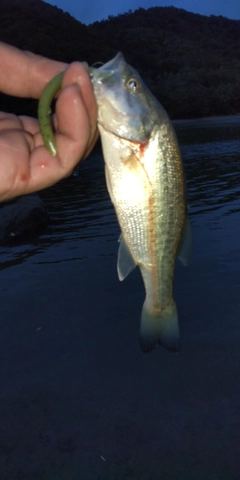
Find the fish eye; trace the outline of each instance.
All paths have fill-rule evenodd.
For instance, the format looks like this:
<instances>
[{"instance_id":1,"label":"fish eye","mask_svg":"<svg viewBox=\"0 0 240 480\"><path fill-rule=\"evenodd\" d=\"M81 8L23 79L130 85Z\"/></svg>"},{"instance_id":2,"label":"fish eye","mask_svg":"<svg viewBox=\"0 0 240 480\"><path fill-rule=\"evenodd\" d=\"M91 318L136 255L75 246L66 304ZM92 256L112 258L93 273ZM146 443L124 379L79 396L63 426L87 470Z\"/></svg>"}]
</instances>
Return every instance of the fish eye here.
<instances>
[{"instance_id":1,"label":"fish eye","mask_svg":"<svg viewBox=\"0 0 240 480\"><path fill-rule=\"evenodd\" d=\"M141 83L137 78L133 78L133 77L128 80L126 85L129 91L133 92L137 92L141 87Z\"/></svg>"}]
</instances>

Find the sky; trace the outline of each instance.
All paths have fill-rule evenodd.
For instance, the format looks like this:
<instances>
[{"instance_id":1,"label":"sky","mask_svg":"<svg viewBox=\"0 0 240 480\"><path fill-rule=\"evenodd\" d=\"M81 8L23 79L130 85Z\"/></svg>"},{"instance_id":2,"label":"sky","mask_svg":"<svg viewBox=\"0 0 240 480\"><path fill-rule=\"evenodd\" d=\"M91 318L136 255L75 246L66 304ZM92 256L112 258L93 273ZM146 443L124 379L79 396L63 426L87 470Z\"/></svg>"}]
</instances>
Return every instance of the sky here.
<instances>
[{"instance_id":1,"label":"sky","mask_svg":"<svg viewBox=\"0 0 240 480\"><path fill-rule=\"evenodd\" d=\"M134 11L140 7L147 9L148 8L156 6L173 6L178 8L182 8L188 11L205 15L221 15L232 19L236 19L240 20L240 0L155 0L119 0L121 1L106 0L44 0L45 2L56 6L69 13L78 20L83 23L88 24L108 18L109 14L115 16L119 14L127 12L130 10Z\"/></svg>"}]
</instances>

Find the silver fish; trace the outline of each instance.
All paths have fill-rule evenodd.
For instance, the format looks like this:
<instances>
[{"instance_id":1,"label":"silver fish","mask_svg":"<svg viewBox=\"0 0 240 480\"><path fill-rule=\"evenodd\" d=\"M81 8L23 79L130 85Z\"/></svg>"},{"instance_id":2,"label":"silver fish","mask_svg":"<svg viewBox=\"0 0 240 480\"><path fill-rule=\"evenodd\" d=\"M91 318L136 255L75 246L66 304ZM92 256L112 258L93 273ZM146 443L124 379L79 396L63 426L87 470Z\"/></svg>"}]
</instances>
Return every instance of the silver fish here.
<instances>
[{"instance_id":1,"label":"silver fish","mask_svg":"<svg viewBox=\"0 0 240 480\"><path fill-rule=\"evenodd\" d=\"M175 261L179 253L183 263L187 263L187 258L190 241L187 237L180 253L185 231L189 229L187 217L185 182L180 152L175 133L166 112L144 84L136 70L126 63L122 54L118 53L115 58L94 71L91 76L98 107L98 122L104 156L107 187L117 215L121 230L117 267L119 279L123 280L133 269L136 265L140 268L146 291L146 296L142 311L140 333L140 345L143 352L150 352L158 342L170 351L179 351L179 331L177 310L173 297L173 285Z\"/></svg>"}]
</instances>

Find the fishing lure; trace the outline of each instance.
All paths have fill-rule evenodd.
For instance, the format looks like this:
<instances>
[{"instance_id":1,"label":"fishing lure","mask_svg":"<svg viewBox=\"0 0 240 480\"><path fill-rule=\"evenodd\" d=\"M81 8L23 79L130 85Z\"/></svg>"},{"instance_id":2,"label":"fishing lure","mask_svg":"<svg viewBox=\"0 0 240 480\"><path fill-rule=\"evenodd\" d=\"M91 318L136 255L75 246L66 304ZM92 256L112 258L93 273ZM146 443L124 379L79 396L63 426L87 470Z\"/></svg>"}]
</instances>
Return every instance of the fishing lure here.
<instances>
[{"instance_id":1,"label":"fishing lure","mask_svg":"<svg viewBox=\"0 0 240 480\"><path fill-rule=\"evenodd\" d=\"M52 79L46 86L43 92L39 101L38 108L38 118L40 129L44 144L53 157L57 155L56 142L52 128L51 123L50 114L51 116L51 104L54 97L59 90L60 90L64 72L61 72Z\"/></svg>"},{"instance_id":2,"label":"fishing lure","mask_svg":"<svg viewBox=\"0 0 240 480\"><path fill-rule=\"evenodd\" d=\"M51 123L51 119L50 117L52 112L51 108L51 104L53 99L56 94L61 88L62 81L64 73L65 72L61 72L54 77L46 86L43 91L39 101L38 108L38 118L40 129L44 144L52 156L57 156L57 151L56 142ZM88 67L90 78L95 68L93 67Z\"/></svg>"}]
</instances>

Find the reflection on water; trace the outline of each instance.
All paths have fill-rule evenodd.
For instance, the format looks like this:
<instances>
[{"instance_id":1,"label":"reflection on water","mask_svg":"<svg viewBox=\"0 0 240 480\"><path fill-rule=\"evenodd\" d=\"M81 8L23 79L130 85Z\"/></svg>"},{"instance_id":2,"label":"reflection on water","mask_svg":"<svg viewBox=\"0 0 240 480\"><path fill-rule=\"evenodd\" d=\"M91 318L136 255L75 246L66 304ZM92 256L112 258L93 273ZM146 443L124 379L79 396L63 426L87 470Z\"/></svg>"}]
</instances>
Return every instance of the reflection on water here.
<instances>
[{"instance_id":1,"label":"reflection on water","mask_svg":"<svg viewBox=\"0 0 240 480\"><path fill-rule=\"evenodd\" d=\"M34 255L32 260L35 264L44 263L54 263L98 255L109 254L109 241L117 239L119 232L115 215L105 184L104 166L101 154L95 154L83 163L76 173L69 178L40 193L48 210L50 218L49 226L46 232L33 244L8 248L0 246L1 256L1 269L23 262Z\"/></svg>"},{"instance_id":2,"label":"reflection on water","mask_svg":"<svg viewBox=\"0 0 240 480\"><path fill-rule=\"evenodd\" d=\"M190 215L200 214L218 210L218 218L224 215L240 211L239 195L240 175L239 161L240 157L240 116L226 118L212 119L181 122L176 122L176 128L184 161L187 181Z\"/></svg>"},{"instance_id":3,"label":"reflection on water","mask_svg":"<svg viewBox=\"0 0 240 480\"><path fill-rule=\"evenodd\" d=\"M83 163L76 174L45 191L41 192L41 196L45 202L50 216L50 223L46 232L33 244L7 248L1 246L1 269L30 260L33 264L62 262L87 257L102 255L116 255L119 230L113 208L111 204L105 184L103 160L101 154L96 153ZM188 191L189 214L193 225L197 228L206 223L210 229L218 229L224 226L223 218L230 215L234 222L234 215L240 211L239 187L240 181L239 161L240 157L240 117L223 118L176 122L175 126L180 143L185 167Z\"/></svg>"}]
</instances>

